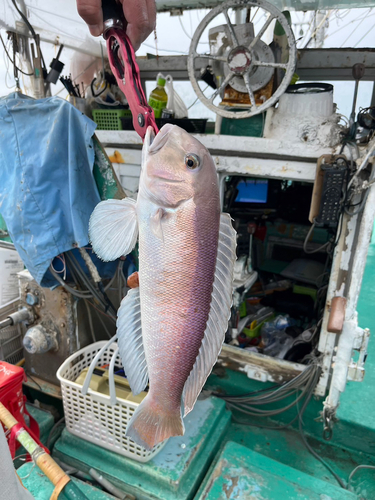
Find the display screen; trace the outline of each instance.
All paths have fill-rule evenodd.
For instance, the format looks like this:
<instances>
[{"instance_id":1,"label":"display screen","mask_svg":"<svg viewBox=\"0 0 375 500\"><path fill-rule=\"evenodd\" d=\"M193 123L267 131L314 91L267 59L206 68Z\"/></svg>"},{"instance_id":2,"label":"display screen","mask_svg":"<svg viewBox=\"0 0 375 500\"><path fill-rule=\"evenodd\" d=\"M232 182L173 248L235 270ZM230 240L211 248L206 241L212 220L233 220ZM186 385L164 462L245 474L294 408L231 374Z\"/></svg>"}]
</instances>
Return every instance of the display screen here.
<instances>
[{"instance_id":1,"label":"display screen","mask_svg":"<svg viewBox=\"0 0 375 500\"><path fill-rule=\"evenodd\" d=\"M235 202L240 203L267 203L268 195L268 180L243 179L237 184L237 188L238 192Z\"/></svg>"}]
</instances>

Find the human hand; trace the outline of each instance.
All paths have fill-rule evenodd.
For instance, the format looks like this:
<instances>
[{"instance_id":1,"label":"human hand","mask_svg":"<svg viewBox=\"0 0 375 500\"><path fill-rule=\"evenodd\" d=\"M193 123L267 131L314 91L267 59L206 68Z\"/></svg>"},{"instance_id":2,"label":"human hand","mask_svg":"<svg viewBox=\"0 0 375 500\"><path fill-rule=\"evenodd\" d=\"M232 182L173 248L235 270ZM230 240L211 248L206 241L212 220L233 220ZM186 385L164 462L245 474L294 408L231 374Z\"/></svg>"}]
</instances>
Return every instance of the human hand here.
<instances>
[{"instance_id":1,"label":"human hand","mask_svg":"<svg viewBox=\"0 0 375 500\"><path fill-rule=\"evenodd\" d=\"M155 0L118 0L122 5L123 12L128 24L126 30L126 32L132 44L135 51L139 48L141 44L155 28L156 18L156 9ZM102 0L77 0L77 9L79 14L88 25L90 32L93 36L100 36L103 32L103 23Z\"/></svg>"}]
</instances>

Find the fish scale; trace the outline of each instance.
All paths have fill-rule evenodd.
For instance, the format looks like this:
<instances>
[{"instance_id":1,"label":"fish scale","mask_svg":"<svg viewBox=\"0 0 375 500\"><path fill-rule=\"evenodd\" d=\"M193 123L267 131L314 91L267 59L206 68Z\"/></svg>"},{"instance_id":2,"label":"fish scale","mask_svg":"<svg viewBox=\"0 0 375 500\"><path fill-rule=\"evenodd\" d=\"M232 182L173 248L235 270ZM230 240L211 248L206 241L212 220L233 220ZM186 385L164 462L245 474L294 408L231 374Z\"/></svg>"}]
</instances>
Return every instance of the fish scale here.
<instances>
[{"instance_id":1,"label":"fish scale","mask_svg":"<svg viewBox=\"0 0 375 500\"><path fill-rule=\"evenodd\" d=\"M176 212L170 213L164 228L162 240L149 231L147 221L150 210L146 203L140 205L143 207L139 214L139 219L143 221L143 209L145 224L140 223L139 243L142 326L144 333L144 343L150 381L150 398L157 391L159 400L167 407L179 408L181 404L181 394L186 380L193 367L202 341L210 307L212 288L216 261L219 218L219 207L214 211L210 210L197 212L194 202L190 202ZM160 362L166 367L162 372L159 368ZM212 206L212 199L207 204ZM149 254L151 248L153 255Z\"/></svg>"}]
</instances>

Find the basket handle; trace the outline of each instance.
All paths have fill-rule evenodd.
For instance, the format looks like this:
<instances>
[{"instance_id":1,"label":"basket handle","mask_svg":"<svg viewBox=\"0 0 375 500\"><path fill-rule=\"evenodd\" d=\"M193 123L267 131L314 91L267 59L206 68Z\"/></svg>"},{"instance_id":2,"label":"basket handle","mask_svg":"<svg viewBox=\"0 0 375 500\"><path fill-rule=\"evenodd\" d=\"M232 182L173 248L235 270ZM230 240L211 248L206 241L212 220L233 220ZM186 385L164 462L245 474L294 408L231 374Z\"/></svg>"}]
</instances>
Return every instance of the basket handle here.
<instances>
[{"instance_id":1,"label":"basket handle","mask_svg":"<svg viewBox=\"0 0 375 500\"><path fill-rule=\"evenodd\" d=\"M117 338L117 334L115 334L98 352L90 364L84 383L82 387L81 392L83 395L86 395L88 391L92 375L96 366L97 362L104 352Z\"/></svg>"},{"instance_id":2,"label":"basket handle","mask_svg":"<svg viewBox=\"0 0 375 500\"><path fill-rule=\"evenodd\" d=\"M119 348L117 346L110 362L108 376L109 374L109 383L110 403L111 405L115 405L117 401L115 384L114 377L114 368L115 362Z\"/></svg>"},{"instance_id":3,"label":"basket handle","mask_svg":"<svg viewBox=\"0 0 375 500\"><path fill-rule=\"evenodd\" d=\"M88 396L95 401L97 401L106 405L108 405L110 402L112 405L110 397L104 394L99 393L89 388L88 391L87 396Z\"/></svg>"}]
</instances>

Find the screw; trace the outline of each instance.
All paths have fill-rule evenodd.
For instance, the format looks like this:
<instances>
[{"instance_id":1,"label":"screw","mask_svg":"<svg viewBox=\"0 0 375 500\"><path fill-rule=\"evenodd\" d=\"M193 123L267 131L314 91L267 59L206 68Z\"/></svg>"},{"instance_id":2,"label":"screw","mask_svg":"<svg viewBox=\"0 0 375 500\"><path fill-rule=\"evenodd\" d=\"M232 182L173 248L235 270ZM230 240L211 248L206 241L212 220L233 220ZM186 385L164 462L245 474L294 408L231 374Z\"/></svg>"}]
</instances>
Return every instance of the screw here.
<instances>
[{"instance_id":1,"label":"screw","mask_svg":"<svg viewBox=\"0 0 375 500\"><path fill-rule=\"evenodd\" d=\"M143 127L145 125L145 121L144 117L140 112L138 115L138 122L141 127Z\"/></svg>"}]
</instances>

